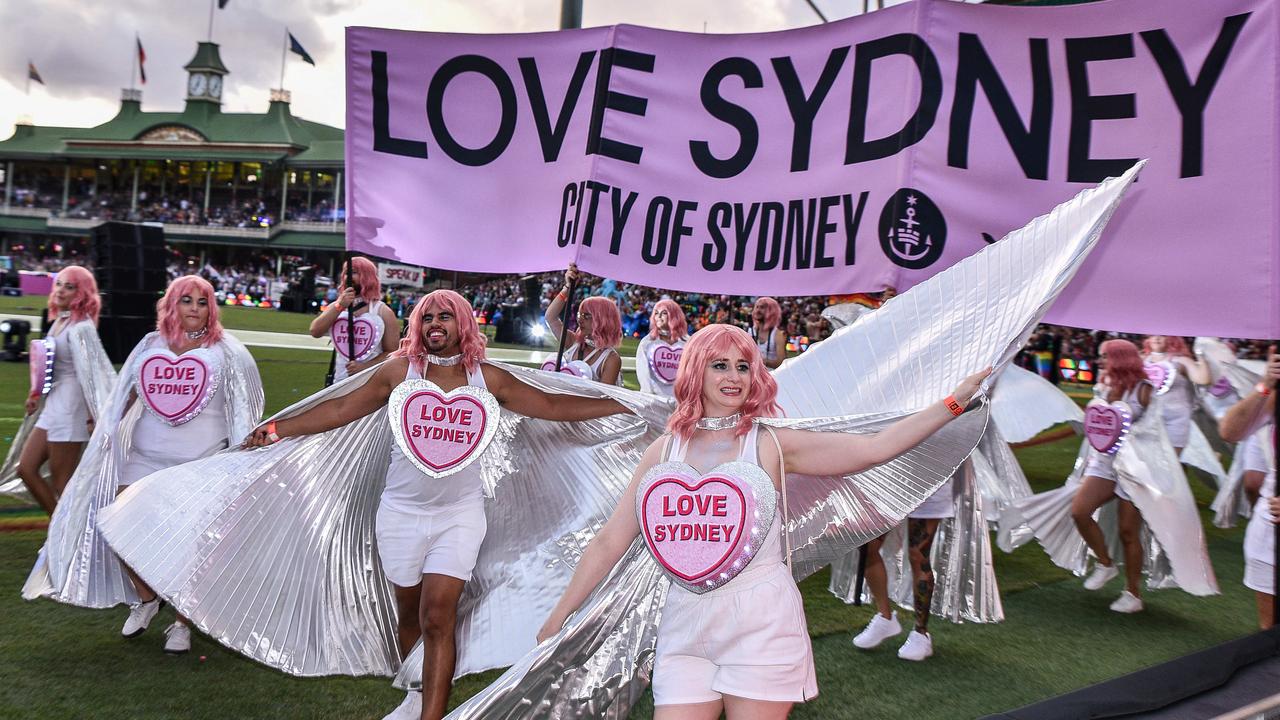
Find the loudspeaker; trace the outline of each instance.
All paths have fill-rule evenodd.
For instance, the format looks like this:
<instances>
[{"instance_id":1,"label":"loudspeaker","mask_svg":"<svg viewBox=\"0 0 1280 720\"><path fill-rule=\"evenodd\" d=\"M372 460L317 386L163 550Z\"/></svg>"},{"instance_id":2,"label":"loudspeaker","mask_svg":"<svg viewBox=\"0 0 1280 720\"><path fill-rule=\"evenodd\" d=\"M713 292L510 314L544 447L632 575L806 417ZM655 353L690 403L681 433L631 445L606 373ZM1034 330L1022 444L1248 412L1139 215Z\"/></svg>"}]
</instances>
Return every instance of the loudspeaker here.
<instances>
[{"instance_id":1,"label":"loudspeaker","mask_svg":"<svg viewBox=\"0 0 1280 720\"><path fill-rule=\"evenodd\" d=\"M156 303L167 285L166 252L162 227L122 222L107 222L94 228L92 235L93 265L103 302L98 331L111 362L121 363L145 334L156 327Z\"/></svg>"}]
</instances>

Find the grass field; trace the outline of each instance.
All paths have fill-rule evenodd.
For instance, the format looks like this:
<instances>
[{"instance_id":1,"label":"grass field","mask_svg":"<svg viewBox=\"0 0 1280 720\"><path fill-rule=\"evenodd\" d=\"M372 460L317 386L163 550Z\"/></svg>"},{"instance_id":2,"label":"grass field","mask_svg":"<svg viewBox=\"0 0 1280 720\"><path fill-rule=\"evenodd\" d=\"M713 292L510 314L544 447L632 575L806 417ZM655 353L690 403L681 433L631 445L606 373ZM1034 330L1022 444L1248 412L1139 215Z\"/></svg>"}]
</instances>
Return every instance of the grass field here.
<instances>
[{"instance_id":1,"label":"grass field","mask_svg":"<svg viewBox=\"0 0 1280 720\"><path fill-rule=\"evenodd\" d=\"M1116 580L1102 594L1083 591L1079 580L1052 566L1037 544L994 557L1004 596L1007 621L996 626L954 625L934 620L935 656L922 665L899 661L893 640L869 654L852 649L849 632L867 623L871 610L842 605L826 592L826 571L801 583L819 674L820 697L794 712L797 719L968 718L1019 706L1158 663L1253 631L1253 595L1240 585L1242 529L1223 531L1211 527L1204 515L1209 548L1224 593L1202 600L1174 590L1148 592L1146 612L1124 617L1106 609L1120 588ZM295 679L256 664L198 635L191 656L170 657L161 653L162 631L172 614L165 610L142 637L124 641L118 634L125 610L89 611L45 601L23 602L17 594L43 538L43 531L4 531L6 523L37 515L9 499L0 505L0 718L88 718L112 720L263 718L381 718L402 697L382 678ZM282 408L320 387L328 364L325 353L253 347L266 388L268 413ZM1016 451L1034 488L1041 490L1059 485L1073 462L1079 442L1071 438ZM6 451L19 419L27 381L25 365L0 362L0 452ZM452 701L460 702L497 676L492 672L459 681ZM1212 493L1196 479L1191 484L1203 509ZM270 318L290 315L230 307L229 326L243 313L269 313ZM0 297L0 314L29 312L9 304L18 299ZM649 718L652 706L646 699L632 717Z\"/></svg>"}]
</instances>

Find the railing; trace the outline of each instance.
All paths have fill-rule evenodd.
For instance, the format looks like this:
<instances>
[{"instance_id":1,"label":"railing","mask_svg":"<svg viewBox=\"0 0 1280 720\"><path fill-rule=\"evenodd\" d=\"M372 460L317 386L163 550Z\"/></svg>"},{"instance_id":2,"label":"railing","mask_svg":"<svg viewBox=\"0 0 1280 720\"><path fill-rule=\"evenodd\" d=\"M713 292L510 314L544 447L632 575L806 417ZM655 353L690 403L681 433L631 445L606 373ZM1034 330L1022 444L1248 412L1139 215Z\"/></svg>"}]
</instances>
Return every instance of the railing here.
<instances>
[{"instance_id":1,"label":"railing","mask_svg":"<svg viewBox=\"0 0 1280 720\"><path fill-rule=\"evenodd\" d=\"M54 228L77 229L89 229L105 222L103 219L89 218L84 219L78 218L69 218L49 217L47 223L49 227Z\"/></svg>"},{"instance_id":2,"label":"railing","mask_svg":"<svg viewBox=\"0 0 1280 720\"><path fill-rule=\"evenodd\" d=\"M262 227L235 227L186 224L163 224L166 235L209 236L235 237L266 240L270 237L271 229Z\"/></svg>"},{"instance_id":3,"label":"railing","mask_svg":"<svg viewBox=\"0 0 1280 720\"><path fill-rule=\"evenodd\" d=\"M27 217L50 217L52 212L49 208L32 208L0 205L0 215Z\"/></svg>"},{"instance_id":4,"label":"railing","mask_svg":"<svg viewBox=\"0 0 1280 720\"><path fill-rule=\"evenodd\" d=\"M290 221L270 227L236 227L209 225L169 223L162 225L167 235L216 237L231 237L249 239L266 240L281 232L287 231L344 234L345 230L345 223ZM79 218L59 217L52 215L49 209L11 207L7 209L0 205L0 215L35 217L47 218L47 227L65 229L89 229L107 221L100 218Z\"/></svg>"},{"instance_id":5,"label":"railing","mask_svg":"<svg viewBox=\"0 0 1280 720\"><path fill-rule=\"evenodd\" d=\"M336 233L345 233L345 222L340 222L336 223L328 222L296 221L287 221L273 227L273 231L329 232Z\"/></svg>"}]
</instances>

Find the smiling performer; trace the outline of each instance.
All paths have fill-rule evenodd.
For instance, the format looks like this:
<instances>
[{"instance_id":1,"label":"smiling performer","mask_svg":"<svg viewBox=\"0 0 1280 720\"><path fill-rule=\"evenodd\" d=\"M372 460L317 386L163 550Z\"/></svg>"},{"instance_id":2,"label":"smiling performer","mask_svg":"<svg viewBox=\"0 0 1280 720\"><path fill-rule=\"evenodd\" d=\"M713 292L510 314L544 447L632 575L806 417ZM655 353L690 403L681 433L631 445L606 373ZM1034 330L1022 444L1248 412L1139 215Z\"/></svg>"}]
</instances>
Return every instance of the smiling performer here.
<instances>
[{"instance_id":1,"label":"smiling performer","mask_svg":"<svg viewBox=\"0 0 1280 720\"><path fill-rule=\"evenodd\" d=\"M756 344L767 367L772 370L778 368L787 357L787 336L781 325L781 307L773 297L759 297L752 307L752 323L750 327L750 334Z\"/></svg>"},{"instance_id":2,"label":"smiling performer","mask_svg":"<svg viewBox=\"0 0 1280 720\"><path fill-rule=\"evenodd\" d=\"M683 349L689 337L686 317L679 304L668 298L663 298L654 305L650 320L650 332L638 344L636 354L636 372L641 391L666 397L674 397L674 381Z\"/></svg>"},{"instance_id":3,"label":"smiling performer","mask_svg":"<svg viewBox=\"0 0 1280 720\"><path fill-rule=\"evenodd\" d=\"M579 303L577 315L577 331L569 331L568 336L571 343L563 352L561 372L591 379L609 385L623 386L621 358L617 351L621 343L621 317L616 303L609 298L597 296L586 298ZM564 333L564 324L559 317L568 299L569 289L576 285L580 273L574 263L566 272L564 285L545 311L544 318L553 336L560 338Z\"/></svg>"},{"instance_id":4,"label":"smiling performer","mask_svg":"<svg viewBox=\"0 0 1280 720\"><path fill-rule=\"evenodd\" d=\"M367 258L357 256L352 258L353 286L347 286L347 264L343 265L338 299L326 307L312 322L309 329L310 334L317 338L329 335L337 358L334 367L334 382L340 381L380 362L399 347L400 323L393 310L381 302L381 289L377 266ZM351 345L348 336L349 326L354 326L355 338L354 344L355 358L348 357ZM354 322L347 319L354 312Z\"/></svg>"},{"instance_id":5,"label":"smiling performer","mask_svg":"<svg viewBox=\"0 0 1280 720\"><path fill-rule=\"evenodd\" d=\"M532 640L536 617L554 598L538 599L545 586L562 587L567 570L543 567L550 556L576 550L540 544L583 527L572 502L592 509L594 488L573 489L575 472L590 474L619 462L608 443L626 443L658 422L627 415L628 407L601 393L581 394L593 384L578 378L502 368L485 361L485 339L465 298L450 290L435 290L417 303L400 350L382 364L301 402L252 432L245 445L270 448L229 453L153 481L105 513L102 526L113 547L171 602L218 641L295 675L390 673L420 637L428 659L420 672L422 692L412 692L392 717L442 717L456 667L467 673L517 658ZM151 547L134 531L135 519L176 507L208 509L166 514L166 548ZM562 432L552 454L539 457L526 432L542 440ZM513 478L503 504L485 503L499 479ZM278 594L287 591L297 604L298 618L278 606ZM253 580L253 598L232 577L256 578L265 572L272 581ZM273 525L266 528L240 513L263 513ZM201 564L215 554L221 564L217 574ZM665 418L665 403L654 398L648 407ZM603 419L560 429L561 422ZM238 547L271 549L238 555ZM495 635L493 622L509 628ZM610 388L621 396L648 398Z\"/></svg>"},{"instance_id":6,"label":"smiling performer","mask_svg":"<svg viewBox=\"0 0 1280 720\"><path fill-rule=\"evenodd\" d=\"M133 484L152 473L216 453L250 431L261 417L264 399L255 362L243 345L222 330L213 288L202 278L192 275L173 280L157 305L157 330L144 337L126 360L107 412L95 430L90 445L52 519L42 561L37 564L28 588L58 601L100 609L128 601L132 606L121 635L132 638L145 631L160 607L160 597L121 562L104 541L95 523L103 508ZM166 630L165 652L182 654L190 649L190 630L180 618ZM163 545L163 535L152 535L154 518L137 517L135 531L147 537L149 543Z\"/></svg>"},{"instance_id":7,"label":"smiling performer","mask_svg":"<svg viewBox=\"0 0 1280 720\"><path fill-rule=\"evenodd\" d=\"M56 276L53 290L48 299L49 316L56 318L43 339L32 342L31 365L32 386L25 405L26 416L14 438L0 473L1 493L21 492L23 485L44 511L52 515L58 500L78 464L83 447L90 437L95 419L102 417L116 381L116 373L105 353L96 329L101 304L94 276L83 267L72 265L62 269ZM40 471L47 461L49 472L47 481Z\"/></svg>"},{"instance_id":8,"label":"smiling performer","mask_svg":"<svg viewBox=\"0 0 1280 720\"><path fill-rule=\"evenodd\" d=\"M1208 555L1196 505L1167 436L1159 400L1135 344L1114 338L1099 347L1100 380L1086 412L1085 437L1075 469L1062 488L1014 501L1014 505L1056 565L1082 575L1087 565L1086 546L1098 561L1083 586L1089 590L1098 590L1119 574L1109 550L1117 533L1124 550L1126 588L1110 608L1119 613L1134 613L1143 610L1140 581L1145 570L1151 588L1166 587L1164 565L1168 565L1171 583L1194 595L1218 594L1218 586ZM1115 498L1115 511L1101 515L1105 530L1094 514ZM1150 529L1155 548L1144 548L1143 523ZM1155 562L1163 554L1168 563Z\"/></svg>"}]
</instances>

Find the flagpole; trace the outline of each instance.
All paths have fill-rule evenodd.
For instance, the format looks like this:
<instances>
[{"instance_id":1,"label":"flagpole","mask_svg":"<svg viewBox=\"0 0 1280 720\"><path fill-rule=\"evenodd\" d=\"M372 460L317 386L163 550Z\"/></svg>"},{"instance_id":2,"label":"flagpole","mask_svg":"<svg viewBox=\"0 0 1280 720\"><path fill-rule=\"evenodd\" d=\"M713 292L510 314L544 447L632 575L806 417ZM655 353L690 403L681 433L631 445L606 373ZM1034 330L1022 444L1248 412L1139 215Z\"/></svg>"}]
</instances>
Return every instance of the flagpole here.
<instances>
[{"instance_id":1,"label":"flagpole","mask_svg":"<svg viewBox=\"0 0 1280 720\"><path fill-rule=\"evenodd\" d=\"M215 0L210 0L210 5L208 27L208 36L207 41L212 42L212 31L214 19L214 12Z\"/></svg>"},{"instance_id":2,"label":"flagpole","mask_svg":"<svg viewBox=\"0 0 1280 720\"><path fill-rule=\"evenodd\" d=\"M130 91L134 91L138 64L138 57L137 48L140 43L140 39L136 32L135 35L135 46L132 50L133 60L131 64Z\"/></svg>"},{"instance_id":3,"label":"flagpole","mask_svg":"<svg viewBox=\"0 0 1280 720\"><path fill-rule=\"evenodd\" d=\"M283 82L289 44L288 37L289 33L286 25L286 34L284 38L282 50L282 55L279 90L284 91L284 86Z\"/></svg>"}]
</instances>

